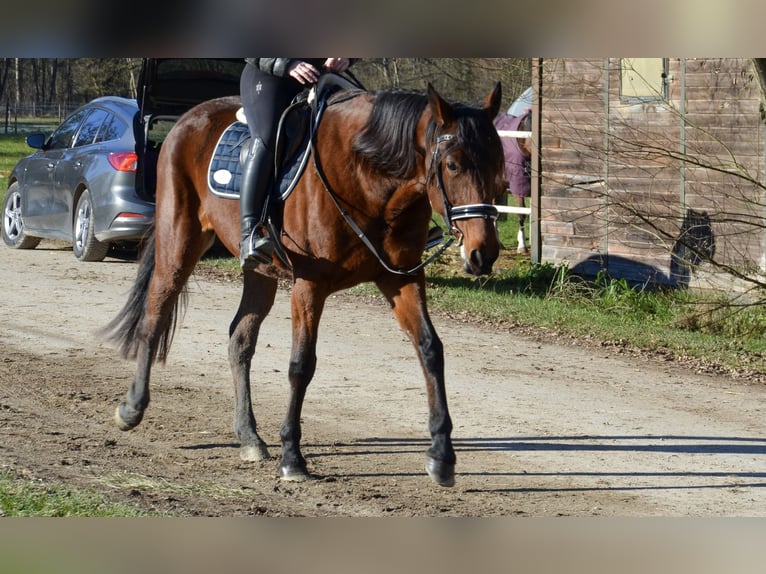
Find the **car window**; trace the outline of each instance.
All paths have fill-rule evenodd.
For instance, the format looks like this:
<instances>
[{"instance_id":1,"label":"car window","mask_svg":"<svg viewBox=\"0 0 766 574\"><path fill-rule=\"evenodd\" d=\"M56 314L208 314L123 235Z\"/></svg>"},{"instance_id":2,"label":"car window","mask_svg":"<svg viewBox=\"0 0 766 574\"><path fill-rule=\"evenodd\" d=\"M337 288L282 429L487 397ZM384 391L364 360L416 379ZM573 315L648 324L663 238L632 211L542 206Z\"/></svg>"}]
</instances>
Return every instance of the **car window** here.
<instances>
[{"instance_id":1,"label":"car window","mask_svg":"<svg viewBox=\"0 0 766 574\"><path fill-rule=\"evenodd\" d=\"M85 116L90 111L87 109L80 109L67 118L53 133L49 139L46 149L57 149L66 148L70 146L73 137L78 127Z\"/></svg>"},{"instance_id":2,"label":"car window","mask_svg":"<svg viewBox=\"0 0 766 574\"><path fill-rule=\"evenodd\" d=\"M75 147L92 144L105 118L109 115L106 111L99 109L94 109L87 117L79 131L74 146Z\"/></svg>"},{"instance_id":3,"label":"car window","mask_svg":"<svg viewBox=\"0 0 766 574\"><path fill-rule=\"evenodd\" d=\"M102 124L97 136L96 137L95 142L100 142L116 140L121 138L124 134L128 127L126 123L116 116L112 114L108 114L108 116Z\"/></svg>"}]
</instances>

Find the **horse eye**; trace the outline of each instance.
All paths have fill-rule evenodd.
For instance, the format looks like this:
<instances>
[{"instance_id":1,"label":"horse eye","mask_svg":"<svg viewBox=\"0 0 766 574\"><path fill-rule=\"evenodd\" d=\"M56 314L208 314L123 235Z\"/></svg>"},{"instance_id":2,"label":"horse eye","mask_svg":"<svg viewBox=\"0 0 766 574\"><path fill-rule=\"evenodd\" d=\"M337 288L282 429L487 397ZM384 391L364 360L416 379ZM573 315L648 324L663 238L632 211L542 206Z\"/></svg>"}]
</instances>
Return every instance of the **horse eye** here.
<instances>
[{"instance_id":1,"label":"horse eye","mask_svg":"<svg viewBox=\"0 0 766 574\"><path fill-rule=\"evenodd\" d=\"M458 163L451 159L447 159L446 166L448 170L454 173L458 173L459 169Z\"/></svg>"}]
</instances>

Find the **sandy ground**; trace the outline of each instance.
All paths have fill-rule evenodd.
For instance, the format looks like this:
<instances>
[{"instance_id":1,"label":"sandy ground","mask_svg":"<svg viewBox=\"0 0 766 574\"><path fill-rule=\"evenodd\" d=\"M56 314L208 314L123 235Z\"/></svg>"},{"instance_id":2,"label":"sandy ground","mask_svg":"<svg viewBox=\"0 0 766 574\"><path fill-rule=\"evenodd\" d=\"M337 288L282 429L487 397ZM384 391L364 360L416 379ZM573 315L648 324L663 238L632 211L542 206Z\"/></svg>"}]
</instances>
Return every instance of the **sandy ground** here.
<instances>
[{"instance_id":1,"label":"sandy ground","mask_svg":"<svg viewBox=\"0 0 766 574\"><path fill-rule=\"evenodd\" d=\"M135 368L93 334L121 309L136 272L135 262L109 258L104 263L78 264L68 248L45 242L33 252L0 248L4 326L0 334L0 465L28 477L81 486L152 509L208 516L766 516L766 387L762 383L696 372L667 360L463 323L446 316L433 317L446 349L447 387L458 459L456 487L449 489L435 486L422 471L428 442L426 401L423 380L412 348L383 303L341 294L330 301L320 326L319 365L304 408L304 453L317 480L290 484L277 479L276 459L260 463L241 462L232 429L233 392L227 360L226 333L239 299L240 284L197 275L190 283L189 306L166 365L154 367L151 404L141 426L125 434L112 423L112 413L131 381ZM284 290L264 325L253 366L255 415L273 456L279 455L278 429L286 408L290 318L288 292Z\"/></svg>"}]
</instances>

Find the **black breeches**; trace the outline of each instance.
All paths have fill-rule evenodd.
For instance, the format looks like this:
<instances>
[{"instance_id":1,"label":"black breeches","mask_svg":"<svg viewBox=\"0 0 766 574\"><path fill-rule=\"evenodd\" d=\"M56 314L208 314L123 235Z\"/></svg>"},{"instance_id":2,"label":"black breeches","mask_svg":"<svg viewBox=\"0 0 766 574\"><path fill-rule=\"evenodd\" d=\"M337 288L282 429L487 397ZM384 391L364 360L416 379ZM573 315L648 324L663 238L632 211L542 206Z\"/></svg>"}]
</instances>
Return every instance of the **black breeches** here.
<instances>
[{"instance_id":1,"label":"black breeches","mask_svg":"<svg viewBox=\"0 0 766 574\"><path fill-rule=\"evenodd\" d=\"M252 137L261 139L272 152L275 148L276 133L280 117L283 112L290 104L295 96L302 91L303 87L300 83L290 78L282 78L263 73L254 66L248 64L243 71L240 83L240 89L243 107L250 131Z\"/></svg>"}]
</instances>

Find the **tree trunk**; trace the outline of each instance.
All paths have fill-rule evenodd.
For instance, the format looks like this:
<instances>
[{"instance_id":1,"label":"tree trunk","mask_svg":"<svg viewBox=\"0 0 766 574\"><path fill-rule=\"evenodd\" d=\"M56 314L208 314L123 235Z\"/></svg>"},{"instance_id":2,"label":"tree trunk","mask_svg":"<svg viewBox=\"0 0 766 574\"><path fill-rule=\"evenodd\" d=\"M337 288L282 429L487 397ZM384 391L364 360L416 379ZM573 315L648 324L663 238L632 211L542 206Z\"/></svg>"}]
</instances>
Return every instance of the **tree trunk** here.
<instances>
[{"instance_id":1,"label":"tree trunk","mask_svg":"<svg viewBox=\"0 0 766 574\"><path fill-rule=\"evenodd\" d=\"M15 106L17 109L20 105L21 99L21 80L20 65L19 58L14 58L14 66L16 86L15 87Z\"/></svg>"}]
</instances>

